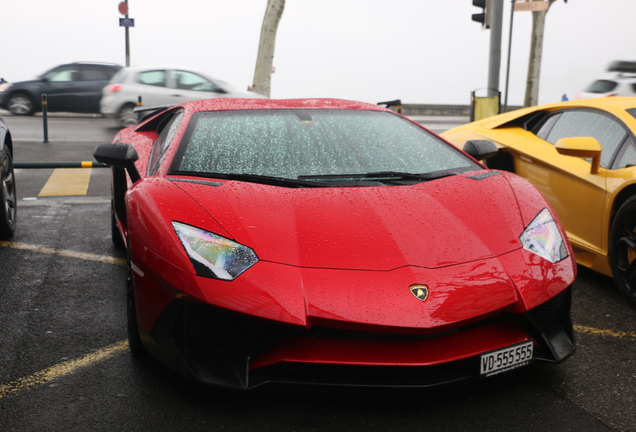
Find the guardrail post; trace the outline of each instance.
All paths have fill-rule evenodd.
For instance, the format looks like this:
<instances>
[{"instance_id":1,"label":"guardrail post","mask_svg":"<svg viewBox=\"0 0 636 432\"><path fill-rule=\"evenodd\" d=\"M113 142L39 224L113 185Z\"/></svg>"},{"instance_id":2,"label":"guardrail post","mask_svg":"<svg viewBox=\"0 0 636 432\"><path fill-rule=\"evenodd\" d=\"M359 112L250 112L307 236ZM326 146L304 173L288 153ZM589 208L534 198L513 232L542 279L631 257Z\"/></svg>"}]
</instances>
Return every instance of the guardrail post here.
<instances>
[{"instance_id":1,"label":"guardrail post","mask_svg":"<svg viewBox=\"0 0 636 432\"><path fill-rule=\"evenodd\" d=\"M140 107L142 106L142 96L140 95L139 94L138 99L137 106ZM140 112L138 112L137 115L137 120L138 124L140 122L142 117L142 113Z\"/></svg>"},{"instance_id":2,"label":"guardrail post","mask_svg":"<svg viewBox=\"0 0 636 432\"><path fill-rule=\"evenodd\" d=\"M48 136L48 128L47 107L47 96L46 94L42 94L42 98L41 102L42 106L43 124L43 129L44 139L43 143L49 143Z\"/></svg>"}]
</instances>

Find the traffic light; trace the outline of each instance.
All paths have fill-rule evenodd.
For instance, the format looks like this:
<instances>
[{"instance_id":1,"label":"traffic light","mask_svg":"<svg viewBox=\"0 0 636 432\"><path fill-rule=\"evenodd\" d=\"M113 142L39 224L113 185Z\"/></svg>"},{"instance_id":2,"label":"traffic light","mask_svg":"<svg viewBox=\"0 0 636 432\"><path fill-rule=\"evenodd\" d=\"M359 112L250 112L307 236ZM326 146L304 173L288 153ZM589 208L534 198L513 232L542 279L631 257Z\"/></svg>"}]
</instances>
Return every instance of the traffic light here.
<instances>
[{"instance_id":1,"label":"traffic light","mask_svg":"<svg viewBox=\"0 0 636 432\"><path fill-rule=\"evenodd\" d=\"M487 29L490 28L490 10L489 6L490 0L472 0L472 5L482 9L482 13L472 14L472 20L481 23L483 27Z\"/></svg>"}]
</instances>

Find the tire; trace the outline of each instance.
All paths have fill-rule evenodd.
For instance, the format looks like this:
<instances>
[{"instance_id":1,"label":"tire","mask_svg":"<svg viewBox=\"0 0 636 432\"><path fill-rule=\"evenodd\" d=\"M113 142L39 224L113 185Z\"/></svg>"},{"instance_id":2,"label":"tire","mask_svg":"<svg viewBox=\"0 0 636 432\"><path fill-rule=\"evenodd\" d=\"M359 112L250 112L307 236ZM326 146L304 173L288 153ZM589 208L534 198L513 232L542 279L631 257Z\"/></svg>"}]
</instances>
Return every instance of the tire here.
<instances>
[{"instance_id":1,"label":"tire","mask_svg":"<svg viewBox=\"0 0 636 432\"><path fill-rule=\"evenodd\" d=\"M619 290L626 298L632 307L636 309L636 196L632 196L623 203L617 212L613 221L610 233L609 258L616 285Z\"/></svg>"},{"instance_id":2,"label":"tire","mask_svg":"<svg viewBox=\"0 0 636 432\"><path fill-rule=\"evenodd\" d=\"M7 145L5 145L0 153L0 196L1 200L0 205L0 239L7 239L13 236L16 228L17 207L15 178L11 154Z\"/></svg>"},{"instance_id":3,"label":"tire","mask_svg":"<svg viewBox=\"0 0 636 432\"><path fill-rule=\"evenodd\" d=\"M136 308L136 302L134 288L133 274L130 247L130 242L128 241L128 246L126 258L126 283L127 313L127 328L129 348L133 355L137 357L145 357L147 352L143 346L140 335L138 326Z\"/></svg>"},{"instance_id":4,"label":"tire","mask_svg":"<svg viewBox=\"0 0 636 432\"><path fill-rule=\"evenodd\" d=\"M120 110L117 117L118 124L123 127L127 127L132 126L137 124L138 120L137 114L133 112L136 105L130 104L125 104Z\"/></svg>"},{"instance_id":5,"label":"tire","mask_svg":"<svg viewBox=\"0 0 636 432\"><path fill-rule=\"evenodd\" d=\"M7 104L9 111L15 115L22 116L29 116L34 114L35 110L33 101L31 97L25 93L15 93L10 96Z\"/></svg>"}]
</instances>

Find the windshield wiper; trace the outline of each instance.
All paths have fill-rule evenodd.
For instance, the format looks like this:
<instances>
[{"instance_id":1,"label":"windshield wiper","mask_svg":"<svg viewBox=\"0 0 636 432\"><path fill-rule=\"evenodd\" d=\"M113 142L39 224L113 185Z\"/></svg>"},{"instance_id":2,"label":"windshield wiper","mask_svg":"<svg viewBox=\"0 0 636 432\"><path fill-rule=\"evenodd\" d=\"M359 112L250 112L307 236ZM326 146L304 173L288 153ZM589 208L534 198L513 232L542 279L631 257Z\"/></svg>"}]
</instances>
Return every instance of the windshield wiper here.
<instances>
[{"instance_id":1,"label":"windshield wiper","mask_svg":"<svg viewBox=\"0 0 636 432\"><path fill-rule=\"evenodd\" d=\"M223 179L241 181L256 183L275 185L281 185L287 187L315 187L321 185L314 182L305 181L301 179L297 179L281 177L277 177L253 174L245 173L219 173L197 172L189 172L179 171L172 174L177 174L184 175L217 179Z\"/></svg>"},{"instance_id":2,"label":"windshield wiper","mask_svg":"<svg viewBox=\"0 0 636 432\"><path fill-rule=\"evenodd\" d=\"M361 174L345 174L323 175L304 175L298 176L298 180L335 180L352 179L359 180L363 179L382 180L432 180L459 174L456 170L452 169L450 170L444 170L427 173L413 173L393 171L384 171L372 172Z\"/></svg>"}]
</instances>

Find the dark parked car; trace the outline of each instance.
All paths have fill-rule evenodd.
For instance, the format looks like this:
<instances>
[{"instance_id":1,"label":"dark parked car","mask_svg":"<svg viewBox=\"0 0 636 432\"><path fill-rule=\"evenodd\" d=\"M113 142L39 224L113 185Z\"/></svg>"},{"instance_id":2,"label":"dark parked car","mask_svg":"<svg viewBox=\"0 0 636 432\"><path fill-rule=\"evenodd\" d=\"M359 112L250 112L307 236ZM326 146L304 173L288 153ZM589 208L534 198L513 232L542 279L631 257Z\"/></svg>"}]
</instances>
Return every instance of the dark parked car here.
<instances>
[{"instance_id":1,"label":"dark parked car","mask_svg":"<svg viewBox=\"0 0 636 432\"><path fill-rule=\"evenodd\" d=\"M41 100L42 94L46 94L48 111L59 111L85 113L100 113L99 103L102 95L102 89L122 67L117 64L85 62L77 62L58 66L46 72L34 80L14 83L0 91L0 106L16 115L31 115L42 109Z\"/></svg>"},{"instance_id":2,"label":"dark parked car","mask_svg":"<svg viewBox=\"0 0 636 432\"><path fill-rule=\"evenodd\" d=\"M0 240L4 240L10 238L14 233L16 226L16 189L13 165L13 144L9 130L0 116Z\"/></svg>"}]
</instances>

